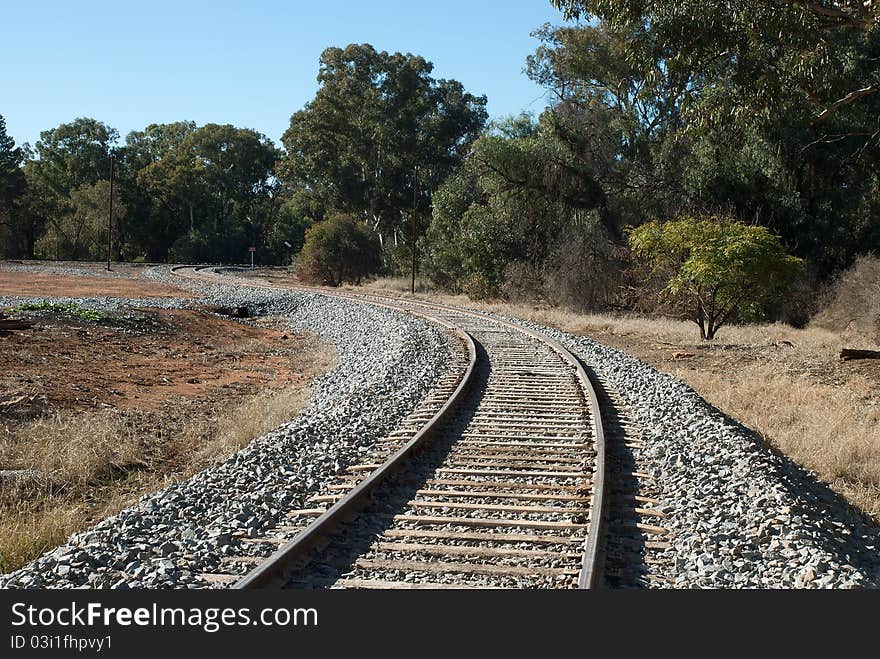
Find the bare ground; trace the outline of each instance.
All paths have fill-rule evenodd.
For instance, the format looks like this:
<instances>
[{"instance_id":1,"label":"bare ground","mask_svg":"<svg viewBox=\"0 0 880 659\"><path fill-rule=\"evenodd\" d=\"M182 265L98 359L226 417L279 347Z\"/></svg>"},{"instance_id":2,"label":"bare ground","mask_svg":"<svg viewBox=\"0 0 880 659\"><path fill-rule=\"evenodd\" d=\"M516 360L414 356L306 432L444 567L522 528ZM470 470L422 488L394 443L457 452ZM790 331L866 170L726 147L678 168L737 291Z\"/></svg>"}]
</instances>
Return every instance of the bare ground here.
<instances>
[{"instance_id":1,"label":"bare ground","mask_svg":"<svg viewBox=\"0 0 880 659\"><path fill-rule=\"evenodd\" d=\"M121 277L108 277L50 274L22 271L13 271L0 269L0 296L88 297L93 296L109 296L132 299L155 298L191 298L190 292L157 282L140 279L128 279Z\"/></svg>"},{"instance_id":2,"label":"bare ground","mask_svg":"<svg viewBox=\"0 0 880 659\"><path fill-rule=\"evenodd\" d=\"M122 319L97 322L68 318L53 312L21 312L14 315L36 320L35 329L0 336L0 570L12 570L66 540L69 535L135 502L141 495L221 461L255 438L294 416L308 400L308 383L335 363L335 352L315 336L285 332L279 319L266 318L252 325L217 317L204 311L143 309L122 314ZM65 295L119 295L119 281L127 283L130 295L154 296L155 290L138 280L98 279L103 288L85 277L69 277L76 282L39 284L31 273L0 273L8 281L18 279L37 286L33 295L50 295L56 285L64 287Z\"/></svg>"}]
</instances>

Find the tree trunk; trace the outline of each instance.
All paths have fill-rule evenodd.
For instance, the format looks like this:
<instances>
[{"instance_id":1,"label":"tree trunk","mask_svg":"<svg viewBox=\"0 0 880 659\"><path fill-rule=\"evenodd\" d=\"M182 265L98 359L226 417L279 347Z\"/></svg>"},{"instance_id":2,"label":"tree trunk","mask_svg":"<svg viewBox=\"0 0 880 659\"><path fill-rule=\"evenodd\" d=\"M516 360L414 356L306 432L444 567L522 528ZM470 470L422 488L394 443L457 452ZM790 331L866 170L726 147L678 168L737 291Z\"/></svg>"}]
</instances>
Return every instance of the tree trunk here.
<instances>
[{"instance_id":1,"label":"tree trunk","mask_svg":"<svg viewBox=\"0 0 880 659\"><path fill-rule=\"evenodd\" d=\"M706 331L705 318L701 308L697 313L697 319L696 323L700 329L701 340L707 340Z\"/></svg>"}]
</instances>

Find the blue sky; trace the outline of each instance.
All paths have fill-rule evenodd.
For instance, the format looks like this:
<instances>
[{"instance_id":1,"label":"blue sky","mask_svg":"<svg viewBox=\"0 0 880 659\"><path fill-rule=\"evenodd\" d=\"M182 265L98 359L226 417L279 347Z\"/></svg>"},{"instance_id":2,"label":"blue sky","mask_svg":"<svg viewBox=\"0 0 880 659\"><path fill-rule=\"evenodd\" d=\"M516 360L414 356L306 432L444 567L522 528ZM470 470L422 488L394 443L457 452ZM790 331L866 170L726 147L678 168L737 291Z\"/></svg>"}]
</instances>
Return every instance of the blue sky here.
<instances>
[{"instance_id":1,"label":"blue sky","mask_svg":"<svg viewBox=\"0 0 880 659\"><path fill-rule=\"evenodd\" d=\"M529 33L546 22L562 23L562 15L545 0L449 0L445 2L339 0L331 3L270 0L261 2L154 0L146 2L91 0L87 2L33 0L4 4L0 80L0 111L17 143L37 141L40 132L81 116L91 116L117 129L121 136L147 125L181 120L228 123L261 131L278 143L291 115L315 95L319 54L326 47L368 42L380 50L415 53L435 63L434 77L459 79L470 92L487 95L492 118L527 110L538 114L545 104L543 92L522 73L525 59L539 44Z\"/></svg>"}]
</instances>

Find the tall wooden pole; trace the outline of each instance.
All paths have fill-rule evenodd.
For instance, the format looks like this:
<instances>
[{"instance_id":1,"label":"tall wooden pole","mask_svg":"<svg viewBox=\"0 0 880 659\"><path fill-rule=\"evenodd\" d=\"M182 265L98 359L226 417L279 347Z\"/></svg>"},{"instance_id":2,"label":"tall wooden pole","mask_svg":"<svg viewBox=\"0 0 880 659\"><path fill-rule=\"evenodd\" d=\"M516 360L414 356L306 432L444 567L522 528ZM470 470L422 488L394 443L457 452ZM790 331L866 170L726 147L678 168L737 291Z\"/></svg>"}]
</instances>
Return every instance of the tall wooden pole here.
<instances>
[{"instance_id":1,"label":"tall wooden pole","mask_svg":"<svg viewBox=\"0 0 880 659\"><path fill-rule=\"evenodd\" d=\"M107 270L111 271L111 257L113 208L114 171L114 157L112 153L110 155L110 187L109 206L108 229L107 254Z\"/></svg>"},{"instance_id":2,"label":"tall wooden pole","mask_svg":"<svg viewBox=\"0 0 880 659\"><path fill-rule=\"evenodd\" d=\"M416 264L416 217L417 201L418 179L418 166L414 168L413 191L413 204L411 222L411 250L412 254L411 275L411 292L414 296L415 290Z\"/></svg>"}]
</instances>

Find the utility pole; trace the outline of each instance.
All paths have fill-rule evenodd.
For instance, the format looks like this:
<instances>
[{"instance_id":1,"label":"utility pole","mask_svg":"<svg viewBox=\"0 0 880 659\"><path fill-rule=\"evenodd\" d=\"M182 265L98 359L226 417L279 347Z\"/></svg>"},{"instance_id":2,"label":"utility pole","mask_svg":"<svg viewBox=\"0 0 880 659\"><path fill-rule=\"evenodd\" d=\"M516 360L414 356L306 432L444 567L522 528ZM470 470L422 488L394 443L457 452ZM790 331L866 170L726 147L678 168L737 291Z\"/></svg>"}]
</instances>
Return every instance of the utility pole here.
<instances>
[{"instance_id":1,"label":"utility pole","mask_svg":"<svg viewBox=\"0 0 880 659\"><path fill-rule=\"evenodd\" d=\"M413 204L411 220L411 253L412 258L411 271L411 292L414 296L415 290L416 264L416 216L417 202L418 180L418 166L414 167L413 190Z\"/></svg>"},{"instance_id":2,"label":"utility pole","mask_svg":"<svg viewBox=\"0 0 880 659\"><path fill-rule=\"evenodd\" d=\"M112 153L110 155L110 184L109 207L108 228L107 251L107 271L111 271L112 220L113 222L113 199L114 177L114 157Z\"/></svg>"}]
</instances>

